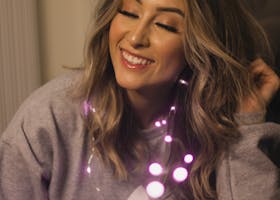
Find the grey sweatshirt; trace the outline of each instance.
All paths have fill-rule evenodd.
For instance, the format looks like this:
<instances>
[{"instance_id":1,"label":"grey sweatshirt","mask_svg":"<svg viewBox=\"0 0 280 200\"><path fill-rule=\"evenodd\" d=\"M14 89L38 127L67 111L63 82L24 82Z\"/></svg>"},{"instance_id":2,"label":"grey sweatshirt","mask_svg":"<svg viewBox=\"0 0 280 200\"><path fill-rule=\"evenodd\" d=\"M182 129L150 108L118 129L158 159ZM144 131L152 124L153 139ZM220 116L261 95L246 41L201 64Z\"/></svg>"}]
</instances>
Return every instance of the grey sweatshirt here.
<instances>
[{"instance_id":1,"label":"grey sweatshirt","mask_svg":"<svg viewBox=\"0 0 280 200\"><path fill-rule=\"evenodd\" d=\"M54 200L149 200L145 191L146 175L137 173L131 175L129 181L119 181L113 177L112 170L105 167L97 157L93 157L92 164L92 171L89 175L86 171L87 162L90 152L81 114L81 102L76 101L69 97L66 91L75 84L76 73L62 76L48 83L33 93L22 105L1 137L0 142L0 200L43 200L47 199ZM257 148L257 144L260 138L268 134L280 134L280 126L276 124L263 122L263 113L255 113L257 114L239 115L241 136L240 142L232 146L221 162L217 170L217 188L219 200L263 200L270 199L277 187L278 170L268 157ZM160 145L159 141L163 136L154 129L142 131L154 145Z\"/></svg>"}]
</instances>

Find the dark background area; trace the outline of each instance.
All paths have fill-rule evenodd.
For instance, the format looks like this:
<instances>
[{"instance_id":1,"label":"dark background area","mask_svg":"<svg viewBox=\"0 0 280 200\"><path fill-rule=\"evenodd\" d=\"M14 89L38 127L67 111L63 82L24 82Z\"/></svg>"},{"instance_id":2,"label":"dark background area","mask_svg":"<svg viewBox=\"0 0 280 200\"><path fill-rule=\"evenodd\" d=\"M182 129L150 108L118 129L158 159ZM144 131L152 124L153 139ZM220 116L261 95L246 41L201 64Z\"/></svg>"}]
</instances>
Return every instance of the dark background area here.
<instances>
[{"instance_id":1,"label":"dark background area","mask_svg":"<svg viewBox=\"0 0 280 200\"><path fill-rule=\"evenodd\" d=\"M267 34L274 54L274 59L272 64L271 64L276 73L280 76L280 0L246 0L249 7L252 13L257 19L263 27ZM278 91L268 108L267 113L267 121L272 121L280 123L280 89Z\"/></svg>"}]
</instances>

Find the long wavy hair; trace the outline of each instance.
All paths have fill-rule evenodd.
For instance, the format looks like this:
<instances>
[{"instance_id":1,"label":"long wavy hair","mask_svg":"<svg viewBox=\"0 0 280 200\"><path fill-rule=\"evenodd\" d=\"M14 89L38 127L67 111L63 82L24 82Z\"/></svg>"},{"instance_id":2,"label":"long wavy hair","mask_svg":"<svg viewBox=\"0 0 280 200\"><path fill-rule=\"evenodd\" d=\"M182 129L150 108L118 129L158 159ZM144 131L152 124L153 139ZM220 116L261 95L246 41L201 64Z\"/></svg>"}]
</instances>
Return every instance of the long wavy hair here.
<instances>
[{"instance_id":1,"label":"long wavy hair","mask_svg":"<svg viewBox=\"0 0 280 200\"><path fill-rule=\"evenodd\" d=\"M195 153L196 159L192 166L188 183L181 191L183 195L190 196L183 191L189 191L193 199L214 199L216 195L215 189L211 182L216 167L229 146L239 138L234 116L242 99L248 95L254 94L254 88L248 73L247 67L252 60L259 56L267 56L266 51L260 51L268 48L267 39L262 29L249 13L240 0L229 1L225 0L186 0L185 27L183 43L186 63L189 75L189 85L187 90L177 92L180 102L181 110L179 118L184 127L179 136L185 145ZM104 163L112 168L117 178L128 179L129 173L126 164L127 155L136 162L141 164L147 157L148 146L137 132L138 125L132 112L124 90L117 85L109 53L109 34L110 24L121 5L122 0L99 0L85 50L84 67L84 74L80 85L77 89L79 96L90 101L94 105L96 112L89 115L85 120L89 134L95 138L95 152L103 159Z\"/></svg>"}]
</instances>

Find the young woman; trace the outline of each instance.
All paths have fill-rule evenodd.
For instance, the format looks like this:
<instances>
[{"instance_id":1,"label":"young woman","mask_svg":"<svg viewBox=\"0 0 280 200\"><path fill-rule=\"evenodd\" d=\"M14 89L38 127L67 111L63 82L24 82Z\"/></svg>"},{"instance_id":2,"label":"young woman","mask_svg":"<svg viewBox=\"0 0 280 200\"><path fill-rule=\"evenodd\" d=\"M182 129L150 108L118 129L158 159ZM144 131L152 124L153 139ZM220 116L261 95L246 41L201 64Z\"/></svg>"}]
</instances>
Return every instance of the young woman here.
<instances>
[{"instance_id":1,"label":"young woman","mask_svg":"<svg viewBox=\"0 0 280 200\"><path fill-rule=\"evenodd\" d=\"M257 147L263 136L279 134L280 125L264 122L265 107L279 88L280 82L277 76L258 56L267 56L260 41L266 41L260 28L238 0L232 1L222 0L212 1L182 0L101 0L97 8L96 15L89 38L82 72L72 72L47 84L33 94L21 107L9 126L3 134L0 142L0 199L86 199L106 200L185 199L240 199L270 199L277 188L278 167Z\"/></svg>"}]
</instances>

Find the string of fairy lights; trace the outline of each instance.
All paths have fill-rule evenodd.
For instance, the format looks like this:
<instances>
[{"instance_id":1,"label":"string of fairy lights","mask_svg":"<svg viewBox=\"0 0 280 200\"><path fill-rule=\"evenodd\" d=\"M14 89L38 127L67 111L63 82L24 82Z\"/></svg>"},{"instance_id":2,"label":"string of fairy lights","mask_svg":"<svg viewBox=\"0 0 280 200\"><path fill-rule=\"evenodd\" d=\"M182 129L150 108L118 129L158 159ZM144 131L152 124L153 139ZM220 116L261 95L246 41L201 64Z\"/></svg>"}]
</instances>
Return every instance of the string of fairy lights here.
<instances>
[{"instance_id":1,"label":"string of fairy lights","mask_svg":"<svg viewBox=\"0 0 280 200\"><path fill-rule=\"evenodd\" d=\"M165 194L166 188L164 184L160 178L164 174L165 170L164 168L164 164L159 162L151 162L147 167L147 169L152 178L146 186L146 192L148 196L154 199L160 198ZM187 180L189 173L187 167L189 165L193 162L194 158L192 154L186 153L183 157L180 165L178 165L173 169L172 173L172 179L177 183L181 183ZM164 134L163 141L164 143L169 144L177 140L173 138L173 134L169 127L169 125L173 120L172 116L174 116L176 112L176 107L171 105L167 119L159 120L154 123L154 126L158 128L166 127L165 136ZM83 107L84 115L87 117L90 112L96 113L96 111L89 101L83 101ZM94 145L91 146L91 153L88 159L87 163L86 172L91 175L92 172L92 161L94 154ZM180 78L179 83L184 86L188 86L188 82ZM92 136L92 145L95 141L95 138Z\"/></svg>"}]
</instances>

